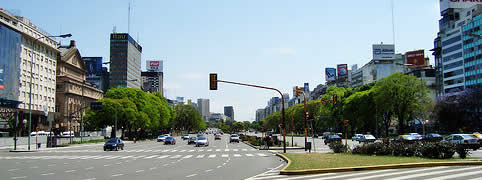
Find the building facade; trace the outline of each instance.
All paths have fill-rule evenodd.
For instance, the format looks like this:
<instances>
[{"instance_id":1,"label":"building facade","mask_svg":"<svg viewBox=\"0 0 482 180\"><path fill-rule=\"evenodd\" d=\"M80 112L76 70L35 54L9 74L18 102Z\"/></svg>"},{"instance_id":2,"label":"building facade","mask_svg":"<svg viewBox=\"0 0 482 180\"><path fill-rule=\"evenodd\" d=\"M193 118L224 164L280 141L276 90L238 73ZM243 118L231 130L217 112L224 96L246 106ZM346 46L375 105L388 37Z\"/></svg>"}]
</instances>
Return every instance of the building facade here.
<instances>
[{"instance_id":1,"label":"building facade","mask_svg":"<svg viewBox=\"0 0 482 180\"><path fill-rule=\"evenodd\" d=\"M207 122L209 120L210 114L210 109L209 105L210 107L209 99L197 99L197 102L198 110L200 113L203 119L203 120Z\"/></svg>"},{"instance_id":2,"label":"building facade","mask_svg":"<svg viewBox=\"0 0 482 180\"><path fill-rule=\"evenodd\" d=\"M62 46L59 48L60 52L60 56L57 60L56 93L56 108L58 112L56 115L56 122L62 124L62 127L66 130L70 130L76 132L80 132L81 119L86 107L89 107L90 103L103 98L103 91L86 82L86 76L87 72L84 61L82 59L79 51L75 45L75 41L72 40L68 46Z\"/></svg>"},{"instance_id":3,"label":"building facade","mask_svg":"<svg viewBox=\"0 0 482 180\"><path fill-rule=\"evenodd\" d=\"M148 71L145 71L141 72L141 77L142 87L143 91L152 93L157 92L163 92L163 72Z\"/></svg>"},{"instance_id":4,"label":"building facade","mask_svg":"<svg viewBox=\"0 0 482 180\"><path fill-rule=\"evenodd\" d=\"M12 13L0 8L0 88L1 98L11 100L21 101L18 108L22 110L24 114L28 114L30 108L32 113L32 128L38 127L45 130L48 126L47 119L44 114L44 110L50 115L55 114L55 102L56 62L59 51L57 49L57 44L56 40L50 37L51 35L42 30L24 17L16 16ZM25 115L22 120L28 120L28 115Z\"/></svg>"},{"instance_id":5,"label":"building facade","mask_svg":"<svg viewBox=\"0 0 482 180\"><path fill-rule=\"evenodd\" d=\"M108 91L109 85L109 72L108 72L106 67L103 67L103 58L101 57L82 57L83 62L84 61L86 68L86 81L91 84L95 86L96 88L101 89L104 93Z\"/></svg>"},{"instance_id":6,"label":"building facade","mask_svg":"<svg viewBox=\"0 0 482 180\"><path fill-rule=\"evenodd\" d=\"M235 120L234 117L234 110L233 106L224 106L224 115L228 117L226 118L230 118L227 120Z\"/></svg>"},{"instance_id":7,"label":"building facade","mask_svg":"<svg viewBox=\"0 0 482 180\"><path fill-rule=\"evenodd\" d=\"M142 48L129 34L125 33L112 33L110 36L110 81L109 83L110 87L120 87L141 88L141 58Z\"/></svg>"}]
</instances>

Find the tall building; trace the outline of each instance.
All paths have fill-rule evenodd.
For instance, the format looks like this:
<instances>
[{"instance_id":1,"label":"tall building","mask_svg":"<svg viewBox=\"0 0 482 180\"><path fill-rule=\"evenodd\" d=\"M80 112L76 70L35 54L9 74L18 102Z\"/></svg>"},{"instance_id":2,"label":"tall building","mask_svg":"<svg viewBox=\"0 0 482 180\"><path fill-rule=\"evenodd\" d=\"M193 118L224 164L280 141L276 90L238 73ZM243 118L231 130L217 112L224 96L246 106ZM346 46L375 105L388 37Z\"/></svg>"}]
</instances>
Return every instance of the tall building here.
<instances>
[{"instance_id":1,"label":"tall building","mask_svg":"<svg viewBox=\"0 0 482 180\"><path fill-rule=\"evenodd\" d=\"M86 81L91 84L95 86L96 88L101 89L104 93L108 91L109 85L109 74L106 67L103 67L103 58L101 57L82 57L83 62L84 60L86 71Z\"/></svg>"},{"instance_id":2,"label":"tall building","mask_svg":"<svg viewBox=\"0 0 482 180\"><path fill-rule=\"evenodd\" d=\"M208 121L210 116L209 99L198 99L197 102L198 109L201 114L202 117L204 121Z\"/></svg>"},{"instance_id":3,"label":"tall building","mask_svg":"<svg viewBox=\"0 0 482 180\"><path fill-rule=\"evenodd\" d=\"M109 81L110 87L120 87L141 88L141 58L142 48L129 34L125 33L112 33L110 36L110 83Z\"/></svg>"},{"instance_id":4,"label":"tall building","mask_svg":"<svg viewBox=\"0 0 482 180\"><path fill-rule=\"evenodd\" d=\"M56 115L56 121L64 125L65 128L75 132L80 132L81 119L85 112L85 107L89 107L89 104L103 98L103 91L86 82L86 67L79 51L76 47L75 42L72 40L68 46L59 46L60 56L57 60L56 92L56 108L58 112Z\"/></svg>"},{"instance_id":5,"label":"tall building","mask_svg":"<svg viewBox=\"0 0 482 180\"><path fill-rule=\"evenodd\" d=\"M233 106L224 106L224 115L228 117L229 119L227 120L235 120L234 117L234 111Z\"/></svg>"},{"instance_id":6,"label":"tall building","mask_svg":"<svg viewBox=\"0 0 482 180\"><path fill-rule=\"evenodd\" d=\"M24 17L16 16L12 13L0 8L0 98L10 100L21 101L18 107L25 114L24 119L28 119L29 107L31 101L32 119L32 127L38 127L44 130L48 128L48 122L44 115L44 110L50 115L55 113L56 68L56 61L60 52L57 48L57 41L44 31ZM30 90L31 92L31 99L30 98Z\"/></svg>"},{"instance_id":7,"label":"tall building","mask_svg":"<svg viewBox=\"0 0 482 180\"><path fill-rule=\"evenodd\" d=\"M141 73L142 79L142 88L144 91L153 93L154 92L161 92L163 96L163 76L164 78L163 69L163 61L159 60L149 60L151 61L146 61L146 67L147 71Z\"/></svg>"}]
</instances>

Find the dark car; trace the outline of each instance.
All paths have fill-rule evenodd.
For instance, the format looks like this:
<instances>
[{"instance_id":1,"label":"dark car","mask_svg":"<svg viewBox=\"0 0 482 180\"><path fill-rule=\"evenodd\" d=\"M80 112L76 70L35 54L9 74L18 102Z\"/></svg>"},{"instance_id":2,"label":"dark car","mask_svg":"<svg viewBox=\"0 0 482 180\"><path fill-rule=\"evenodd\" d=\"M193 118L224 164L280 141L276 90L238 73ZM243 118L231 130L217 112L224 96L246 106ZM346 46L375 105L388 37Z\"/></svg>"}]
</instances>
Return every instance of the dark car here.
<instances>
[{"instance_id":1,"label":"dark car","mask_svg":"<svg viewBox=\"0 0 482 180\"><path fill-rule=\"evenodd\" d=\"M123 150L124 146L124 145L123 141L118 138L111 138L113 139L109 139L104 145L104 151L109 150L114 150L118 151L119 149Z\"/></svg>"},{"instance_id":2,"label":"dark car","mask_svg":"<svg viewBox=\"0 0 482 180\"><path fill-rule=\"evenodd\" d=\"M176 141L174 137L170 136L168 138L167 136L164 142L164 144L166 144L175 145L176 143Z\"/></svg>"},{"instance_id":3,"label":"dark car","mask_svg":"<svg viewBox=\"0 0 482 180\"><path fill-rule=\"evenodd\" d=\"M190 137L188 140L188 145L191 144L196 144L196 137Z\"/></svg>"},{"instance_id":4,"label":"dark car","mask_svg":"<svg viewBox=\"0 0 482 180\"><path fill-rule=\"evenodd\" d=\"M423 141L439 141L443 140L443 137L439 134L434 133L431 133L427 134L427 135L423 137Z\"/></svg>"},{"instance_id":5,"label":"dark car","mask_svg":"<svg viewBox=\"0 0 482 180\"><path fill-rule=\"evenodd\" d=\"M217 134L216 136L215 134L215 140L221 140L221 135Z\"/></svg>"},{"instance_id":6,"label":"dark car","mask_svg":"<svg viewBox=\"0 0 482 180\"><path fill-rule=\"evenodd\" d=\"M326 144L334 142L336 141L341 142L341 140L342 140L340 136L336 135L331 135L327 137L324 141L325 145L328 145Z\"/></svg>"}]
</instances>

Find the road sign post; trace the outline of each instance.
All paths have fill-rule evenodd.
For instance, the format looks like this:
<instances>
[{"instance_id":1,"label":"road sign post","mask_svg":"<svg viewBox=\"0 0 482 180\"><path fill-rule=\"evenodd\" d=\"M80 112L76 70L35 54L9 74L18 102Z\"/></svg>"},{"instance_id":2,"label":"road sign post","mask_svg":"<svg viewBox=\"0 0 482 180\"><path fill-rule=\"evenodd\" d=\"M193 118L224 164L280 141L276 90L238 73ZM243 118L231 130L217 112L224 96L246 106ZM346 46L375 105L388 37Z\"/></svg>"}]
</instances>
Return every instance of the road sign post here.
<instances>
[{"instance_id":1,"label":"road sign post","mask_svg":"<svg viewBox=\"0 0 482 180\"><path fill-rule=\"evenodd\" d=\"M347 146L347 129L349 120L344 120L345 134L345 146Z\"/></svg>"}]
</instances>

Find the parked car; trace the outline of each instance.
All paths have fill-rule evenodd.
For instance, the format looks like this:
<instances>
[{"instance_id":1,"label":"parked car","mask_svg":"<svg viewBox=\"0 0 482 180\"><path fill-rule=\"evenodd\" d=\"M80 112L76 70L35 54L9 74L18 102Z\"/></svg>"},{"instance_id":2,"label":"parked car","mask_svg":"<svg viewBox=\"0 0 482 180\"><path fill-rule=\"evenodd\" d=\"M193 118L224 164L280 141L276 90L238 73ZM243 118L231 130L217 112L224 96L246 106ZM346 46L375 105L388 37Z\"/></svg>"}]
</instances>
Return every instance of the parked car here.
<instances>
[{"instance_id":1,"label":"parked car","mask_svg":"<svg viewBox=\"0 0 482 180\"><path fill-rule=\"evenodd\" d=\"M200 137L198 137L196 141L196 147L203 146L208 146L209 144L208 139L206 137L202 136Z\"/></svg>"},{"instance_id":2,"label":"parked car","mask_svg":"<svg viewBox=\"0 0 482 180\"><path fill-rule=\"evenodd\" d=\"M482 134L477 133L473 133L475 134L471 134L473 135L478 139L479 145L482 145Z\"/></svg>"},{"instance_id":3,"label":"parked car","mask_svg":"<svg viewBox=\"0 0 482 180\"><path fill-rule=\"evenodd\" d=\"M189 139L189 135L186 134L186 135L181 136L182 140L186 140Z\"/></svg>"},{"instance_id":4,"label":"parked car","mask_svg":"<svg viewBox=\"0 0 482 180\"><path fill-rule=\"evenodd\" d=\"M359 140L362 135L363 137L363 134L356 134L350 139L353 141L358 141Z\"/></svg>"},{"instance_id":5,"label":"parked car","mask_svg":"<svg viewBox=\"0 0 482 180\"><path fill-rule=\"evenodd\" d=\"M423 138L420 134L416 133L410 133L407 135L410 135L416 138L418 139L416 140L422 140Z\"/></svg>"},{"instance_id":6,"label":"parked car","mask_svg":"<svg viewBox=\"0 0 482 180\"><path fill-rule=\"evenodd\" d=\"M423 138L424 141L439 141L443 140L443 137L439 134L434 133L430 133L425 136Z\"/></svg>"},{"instance_id":7,"label":"parked car","mask_svg":"<svg viewBox=\"0 0 482 180\"><path fill-rule=\"evenodd\" d=\"M362 135L358 140L360 142L366 142L364 143L371 142L375 142L376 140L376 139L373 135L369 135L370 134L366 135Z\"/></svg>"},{"instance_id":8,"label":"parked car","mask_svg":"<svg viewBox=\"0 0 482 180\"><path fill-rule=\"evenodd\" d=\"M105 141L104 148L103 146L104 151L109 150L114 150L118 151L119 149L123 150L124 146L124 145L123 141L118 138L113 138L109 139L106 143Z\"/></svg>"},{"instance_id":9,"label":"parked car","mask_svg":"<svg viewBox=\"0 0 482 180\"><path fill-rule=\"evenodd\" d=\"M168 137L166 137L164 142L165 146L166 144L175 145L176 143L176 141L174 137L170 136Z\"/></svg>"},{"instance_id":10,"label":"parked car","mask_svg":"<svg viewBox=\"0 0 482 180\"><path fill-rule=\"evenodd\" d=\"M418 137L416 137L409 135L399 135L395 140L399 142L414 142L419 140Z\"/></svg>"},{"instance_id":11,"label":"parked car","mask_svg":"<svg viewBox=\"0 0 482 180\"><path fill-rule=\"evenodd\" d=\"M334 142L336 141L341 142L341 140L342 140L340 136L336 135L331 135L327 137L324 141L325 145L328 145L326 144Z\"/></svg>"},{"instance_id":12,"label":"parked car","mask_svg":"<svg viewBox=\"0 0 482 180\"><path fill-rule=\"evenodd\" d=\"M167 136L161 135L157 137L157 142L161 142L165 141L166 137Z\"/></svg>"},{"instance_id":13,"label":"parked car","mask_svg":"<svg viewBox=\"0 0 482 180\"><path fill-rule=\"evenodd\" d=\"M443 140L451 143L460 144L461 144L467 147L468 148L475 150L479 149L480 145L477 138L474 136L470 134L453 134L448 136Z\"/></svg>"},{"instance_id":14,"label":"parked car","mask_svg":"<svg viewBox=\"0 0 482 180\"><path fill-rule=\"evenodd\" d=\"M217 134L216 136L215 134L215 140L221 140L221 135Z\"/></svg>"},{"instance_id":15,"label":"parked car","mask_svg":"<svg viewBox=\"0 0 482 180\"><path fill-rule=\"evenodd\" d=\"M325 139L330 135L333 133L329 132L324 132L322 138Z\"/></svg>"},{"instance_id":16,"label":"parked car","mask_svg":"<svg viewBox=\"0 0 482 180\"><path fill-rule=\"evenodd\" d=\"M188 140L188 145L192 144L196 144L196 137L190 137Z\"/></svg>"},{"instance_id":17,"label":"parked car","mask_svg":"<svg viewBox=\"0 0 482 180\"><path fill-rule=\"evenodd\" d=\"M239 143L239 135L235 134L232 134L230 137L230 143L233 142L235 142Z\"/></svg>"}]
</instances>

